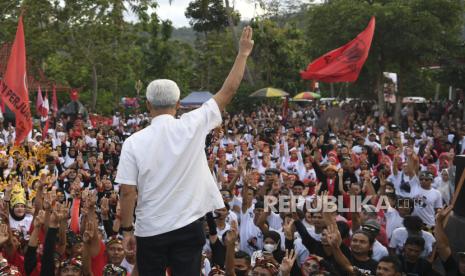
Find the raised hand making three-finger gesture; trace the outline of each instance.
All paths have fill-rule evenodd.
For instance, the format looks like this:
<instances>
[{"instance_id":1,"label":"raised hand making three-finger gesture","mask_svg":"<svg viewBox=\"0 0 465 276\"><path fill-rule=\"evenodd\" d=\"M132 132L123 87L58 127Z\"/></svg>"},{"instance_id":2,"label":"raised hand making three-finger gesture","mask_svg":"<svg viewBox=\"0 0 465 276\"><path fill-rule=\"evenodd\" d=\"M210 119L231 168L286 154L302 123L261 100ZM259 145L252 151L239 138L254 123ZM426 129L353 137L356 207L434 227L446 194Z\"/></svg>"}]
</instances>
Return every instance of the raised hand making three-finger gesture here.
<instances>
[{"instance_id":1,"label":"raised hand making three-finger gesture","mask_svg":"<svg viewBox=\"0 0 465 276\"><path fill-rule=\"evenodd\" d=\"M254 44L254 42L252 38L253 36L253 31L251 27L249 26L248 26L244 28L242 33L239 45L239 53L240 55L249 56L252 51Z\"/></svg>"}]
</instances>

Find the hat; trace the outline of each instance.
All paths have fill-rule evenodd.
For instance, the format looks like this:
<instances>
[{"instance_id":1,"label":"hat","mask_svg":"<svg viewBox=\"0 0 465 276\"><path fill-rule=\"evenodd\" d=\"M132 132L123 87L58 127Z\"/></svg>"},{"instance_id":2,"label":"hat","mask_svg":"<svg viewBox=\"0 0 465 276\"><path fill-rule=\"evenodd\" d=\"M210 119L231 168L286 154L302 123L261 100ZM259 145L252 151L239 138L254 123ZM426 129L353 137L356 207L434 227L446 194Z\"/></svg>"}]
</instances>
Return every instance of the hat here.
<instances>
[{"instance_id":1,"label":"hat","mask_svg":"<svg viewBox=\"0 0 465 276\"><path fill-rule=\"evenodd\" d=\"M270 175L275 174L279 175L280 173L279 169L275 168L269 168L265 170L265 175Z\"/></svg>"},{"instance_id":2,"label":"hat","mask_svg":"<svg viewBox=\"0 0 465 276\"><path fill-rule=\"evenodd\" d=\"M77 258L71 258L67 259L64 261L60 263L60 268L62 268L68 266L75 266L79 268L83 267L82 266L82 261L80 257L75 257Z\"/></svg>"},{"instance_id":3,"label":"hat","mask_svg":"<svg viewBox=\"0 0 465 276\"><path fill-rule=\"evenodd\" d=\"M375 219L368 219L362 226L362 230L363 230L370 233L375 237L378 235L381 229L380 223Z\"/></svg>"},{"instance_id":4,"label":"hat","mask_svg":"<svg viewBox=\"0 0 465 276\"><path fill-rule=\"evenodd\" d=\"M434 178L433 173L432 173L429 171L421 171L419 175L420 177L424 177L429 179L432 180Z\"/></svg>"},{"instance_id":5,"label":"hat","mask_svg":"<svg viewBox=\"0 0 465 276\"><path fill-rule=\"evenodd\" d=\"M302 181L298 180L296 180L293 185L293 187L299 186L304 187L305 187L304 183Z\"/></svg>"},{"instance_id":6,"label":"hat","mask_svg":"<svg viewBox=\"0 0 465 276\"><path fill-rule=\"evenodd\" d=\"M118 276L123 276L127 275L127 271L124 267L112 264L108 264L104 266L102 275L107 276L105 275L111 276L109 275L113 276L117 275Z\"/></svg>"},{"instance_id":7,"label":"hat","mask_svg":"<svg viewBox=\"0 0 465 276\"><path fill-rule=\"evenodd\" d=\"M106 242L105 245L107 247L113 244L117 243L122 244L122 242L123 238L120 236L116 236L117 235L113 236L110 236Z\"/></svg>"},{"instance_id":8,"label":"hat","mask_svg":"<svg viewBox=\"0 0 465 276\"><path fill-rule=\"evenodd\" d=\"M13 207L18 204L22 204L25 205L26 203L26 198L24 189L19 185L15 185L12 190L12 193L10 201L11 207Z\"/></svg>"}]
</instances>

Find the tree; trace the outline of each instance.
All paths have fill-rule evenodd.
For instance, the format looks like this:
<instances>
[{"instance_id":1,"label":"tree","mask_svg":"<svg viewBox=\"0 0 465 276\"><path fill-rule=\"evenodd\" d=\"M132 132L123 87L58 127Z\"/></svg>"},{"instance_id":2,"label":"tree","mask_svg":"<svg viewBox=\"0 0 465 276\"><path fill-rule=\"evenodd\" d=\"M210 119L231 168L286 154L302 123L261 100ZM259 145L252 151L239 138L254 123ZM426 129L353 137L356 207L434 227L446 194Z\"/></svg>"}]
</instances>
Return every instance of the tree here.
<instances>
[{"instance_id":1,"label":"tree","mask_svg":"<svg viewBox=\"0 0 465 276\"><path fill-rule=\"evenodd\" d=\"M254 39L257 46L254 48L253 56L256 66L260 66L255 68L259 75L261 86L273 86L281 88L289 92L294 93L300 92L305 89L305 83L300 80L299 69L306 65L305 50L306 44L303 31L299 30L294 24L287 24L283 27L279 27L276 22L269 19L261 19L253 22L254 32Z\"/></svg>"}]
</instances>

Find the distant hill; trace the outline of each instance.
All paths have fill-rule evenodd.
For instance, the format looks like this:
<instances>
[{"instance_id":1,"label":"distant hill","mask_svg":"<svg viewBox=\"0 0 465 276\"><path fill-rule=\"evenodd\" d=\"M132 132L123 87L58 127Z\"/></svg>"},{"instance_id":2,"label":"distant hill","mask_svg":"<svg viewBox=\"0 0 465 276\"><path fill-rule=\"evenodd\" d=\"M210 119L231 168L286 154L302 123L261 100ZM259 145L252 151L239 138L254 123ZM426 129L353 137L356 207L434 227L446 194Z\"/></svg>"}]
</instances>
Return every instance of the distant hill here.
<instances>
[{"instance_id":1,"label":"distant hill","mask_svg":"<svg viewBox=\"0 0 465 276\"><path fill-rule=\"evenodd\" d=\"M187 43L193 46L196 38L196 32L190 27L182 27L180 28L175 28L173 31L172 35L172 39Z\"/></svg>"}]
</instances>

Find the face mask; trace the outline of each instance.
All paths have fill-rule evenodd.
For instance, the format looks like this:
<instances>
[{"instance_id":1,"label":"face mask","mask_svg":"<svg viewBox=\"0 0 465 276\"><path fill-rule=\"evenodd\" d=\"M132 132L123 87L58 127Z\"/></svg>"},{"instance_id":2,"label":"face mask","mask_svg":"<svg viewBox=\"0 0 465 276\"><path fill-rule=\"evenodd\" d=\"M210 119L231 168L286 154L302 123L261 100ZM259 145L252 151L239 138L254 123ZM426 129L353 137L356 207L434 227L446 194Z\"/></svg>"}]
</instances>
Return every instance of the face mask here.
<instances>
[{"instance_id":1,"label":"face mask","mask_svg":"<svg viewBox=\"0 0 465 276\"><path fill-rule=\"evenodd\" d=\"M238 276L247 276L247 271L245 270L239 270L235 269L235 274Z\"/></svg>"},{"instance_id":2,"label":"face mask","mask_svg":"<svg viewBox=\"0 0 465 276\"><path fill-rule=\"evenodd\" d=\"M268 252L272 252L275 251L277 246L272 244L265 244L264 247L264 251Z\"/></svg>"}]
</instances>

